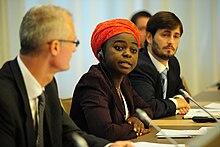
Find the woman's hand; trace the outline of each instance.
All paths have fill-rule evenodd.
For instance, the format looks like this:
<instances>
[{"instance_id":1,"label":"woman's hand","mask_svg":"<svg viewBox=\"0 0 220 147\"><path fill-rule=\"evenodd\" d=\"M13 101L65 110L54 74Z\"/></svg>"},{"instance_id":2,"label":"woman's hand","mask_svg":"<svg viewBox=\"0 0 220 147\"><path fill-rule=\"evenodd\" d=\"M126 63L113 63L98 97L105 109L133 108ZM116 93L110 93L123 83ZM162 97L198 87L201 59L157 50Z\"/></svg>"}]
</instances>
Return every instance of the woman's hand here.
<instances>
[{"instance_id":1,"label":"woman's hand","mask_svg":"<svg viewBox=\"0 0 220 147\"><path fill-rule=\"evenodd\" d=\"M128 118L127 122L131 125L133 126L133 130L135 131L137 136L140 136L146 134L150 132L149 129L145 129L144 124L145 123L143 123L136 117L131 117L129 118Z\"/></svg>"}]
</instances>

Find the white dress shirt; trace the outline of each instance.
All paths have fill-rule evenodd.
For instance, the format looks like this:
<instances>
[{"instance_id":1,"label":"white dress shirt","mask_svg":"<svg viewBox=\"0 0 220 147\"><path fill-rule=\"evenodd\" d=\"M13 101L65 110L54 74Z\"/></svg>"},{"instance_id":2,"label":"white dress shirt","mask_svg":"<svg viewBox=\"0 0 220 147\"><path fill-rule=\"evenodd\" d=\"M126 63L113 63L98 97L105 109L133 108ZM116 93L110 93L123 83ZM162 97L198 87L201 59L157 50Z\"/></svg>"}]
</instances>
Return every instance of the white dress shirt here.
<instances>
[{"instance_id":1,"label":"white dress shirt","mask_svg":"<svg viewBox=\"0 0 220 147\"><path fill-rule=\"evenodd\" d=\"M29 100L30 107L33 120L34 126L36 126L36 121L39 121L38 110L38 99L37 97L42 94L43 88L41 86L31 73L24 64L21 59L19 55L17 58L18 64L20 68L24 81L25 86L27 91L27 95Z\"/></svg>"},{"instance_id":2,"label":"white dress shirt","mask_svg":"<svg viewBox=\"0 0 220 147\"><path fill-rule=\"evenodd\" d=\"M165 66L161 63L155 58L154 58L152 54L148 51L148 53L150 57L151 60L160 74L163 72L166 67L169 71L169 67L168 62L166 66ZM184 98L180 95L176 95L172 98L168 98L172 101L172 103L173 101L176 106L176 108L178 104L176 99L174 98L177 97ZM179 111L175 112L178 113L178 112Z\"/></svg>"}]
</instances>

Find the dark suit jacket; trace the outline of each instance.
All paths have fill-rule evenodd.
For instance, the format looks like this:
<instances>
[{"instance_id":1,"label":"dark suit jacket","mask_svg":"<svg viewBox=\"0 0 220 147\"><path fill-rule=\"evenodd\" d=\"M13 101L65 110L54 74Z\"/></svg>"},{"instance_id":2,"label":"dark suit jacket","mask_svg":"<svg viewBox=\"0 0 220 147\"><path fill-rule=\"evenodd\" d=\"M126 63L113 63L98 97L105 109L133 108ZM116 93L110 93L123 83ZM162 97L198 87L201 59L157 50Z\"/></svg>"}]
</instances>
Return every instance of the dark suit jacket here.
<instances>
[{"instance_id":1,"label":"dark suit jacket","mask_svg":"<svg viewBox=\"0 0 220 147\"><path fill-rule=\"evenodd\" d=\"M124 116L125 112L124 108L115 88L113 85L110 77L102 65L98 64L99 65L93 65L87 73L82 76L76 87L74 92L72 105L70 115L76 124L83 130L87 132L106 139L112 141L124 139L128 139L135 138L136 134L133 130L132 126L127 123ZM135 111L136 108L141 108L151 116L152 116L152 112L148 104L143 101L136 93L132 88L130 82L126 76L121 85L121 89L125 97L128 108L131 116L138 116ZM146 122L146 128L148 125Z\"/></svg>"},{"instance_id":2,"label":"dark suit jacket","mask_svg":"<svg viewBox=\"0 0 220 147\"><path fill-rule=\"evenodd\" d=\"M19 66L16 59L4 64L0 71L0 135L0 146L5 147L35 147L35 134L28 97L24 83ZM72 136L75 131L85 138L89 145L90 146L103 146L109 142L100 138L96 138L95 136L89 135L79 129L67 115L63 110L60 104L58 96L57 87L54 79L52 82L48 84L45 88L46 98L45 115L44 122L44 134L45 147L58 147L72 145L75 143Z\"/></svg>"},{"instance_id":3,"label":"dark suit jacket","mask_svg":"<svg viewBox=\"0 0 220 147\"><path fill-rule=\"evenodd\" d=\"M131 82L133 87L136 91L144 100L150 104L153 110L153 118L158 118L173 115L175 115L176 107L174 103L170 100L167 98L171 98L176 95L179 94L179 89L184 89L181 78L180 77L180 67L178 61L176 57L172 57L169 61L169 69L167 77L168 79L168 85L167 90L166 99L163 99L162 86L161 84L160 73L159 73L151 60L147 51L148 50L144 48L140 50L138 59L138 63L135 69L129 74L129 78Z\"/></svg>"}]
</instances>

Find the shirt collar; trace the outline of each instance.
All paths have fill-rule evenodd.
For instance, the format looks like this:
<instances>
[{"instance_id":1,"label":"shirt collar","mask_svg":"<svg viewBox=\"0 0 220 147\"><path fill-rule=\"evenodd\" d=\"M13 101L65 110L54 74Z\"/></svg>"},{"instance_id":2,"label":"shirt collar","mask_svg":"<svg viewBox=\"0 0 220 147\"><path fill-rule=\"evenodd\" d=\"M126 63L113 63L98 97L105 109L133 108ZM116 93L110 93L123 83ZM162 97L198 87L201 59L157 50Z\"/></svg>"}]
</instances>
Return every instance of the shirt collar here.
<instances>
[{"instance_id":1,"label":"shirt collar","mask_svg":"<svg viewBox=\"0 0 220 147\"><path fill-rule=\"evenodd\" d=\"M148 50L148 53L150 57L151 60L160 74L161 73L167 68L168 71L169 69L169 67L168 62L166 66L165 66L161 63L155 58L154 57Z\"/></svg>"},{"instance_id":2,"label":"shirt collar","mask_svg":"<svg viewBox=\"0 0 220 147\"><path fill-rule=\"evenodd\" d=\"M24 82L27 92L28 98L31 99L38 97L41 93L42 93L43 89L41 86L31 73L27 68L21 59L19 55L17 58L18 64L20 68L22 76L23 76Z\"/></svg>"}]
</instances>

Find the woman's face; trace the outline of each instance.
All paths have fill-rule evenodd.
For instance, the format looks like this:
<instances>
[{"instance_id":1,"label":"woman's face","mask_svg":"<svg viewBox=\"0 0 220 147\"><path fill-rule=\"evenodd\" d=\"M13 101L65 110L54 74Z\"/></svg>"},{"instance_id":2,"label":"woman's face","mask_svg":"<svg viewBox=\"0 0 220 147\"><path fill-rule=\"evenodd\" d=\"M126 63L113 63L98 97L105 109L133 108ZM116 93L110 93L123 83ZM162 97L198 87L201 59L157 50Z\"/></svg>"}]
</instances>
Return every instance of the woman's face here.
<instances>
[{"instance_id":1,"label":"woman's face","mask_svg":"<svg viewBox=\"0 0 220 147\"><path fill-rule=\"evenodd\" d=\"M109 39L106 43L106 47L104 50L104 63L107 68L112 74L116 74L125 75L131 72L135 67L137 63L138 55L138 44L137 40L133 35L126 33L122 33L117 35L116 35Z\"/></svg>"}]
</instances>

